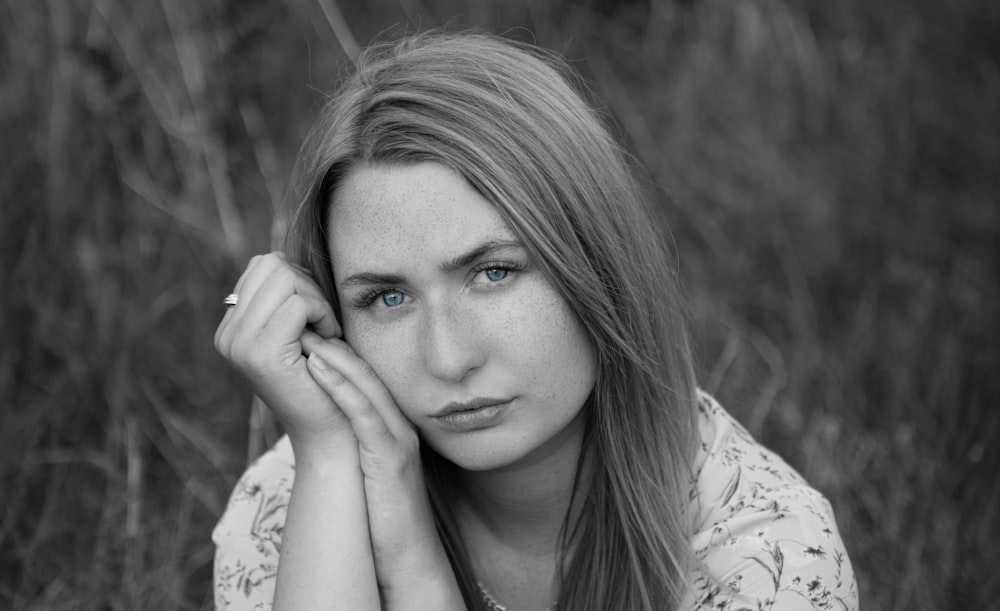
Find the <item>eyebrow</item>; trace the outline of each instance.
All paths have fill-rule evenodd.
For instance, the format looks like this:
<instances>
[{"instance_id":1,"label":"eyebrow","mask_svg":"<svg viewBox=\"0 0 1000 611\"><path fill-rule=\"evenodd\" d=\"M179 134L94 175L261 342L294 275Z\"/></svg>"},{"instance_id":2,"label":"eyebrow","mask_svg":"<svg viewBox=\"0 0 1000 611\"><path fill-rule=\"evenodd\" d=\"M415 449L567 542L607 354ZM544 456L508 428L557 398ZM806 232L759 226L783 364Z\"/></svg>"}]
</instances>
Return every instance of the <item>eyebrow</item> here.
<instances>
[{"instance_id":1,"label":"eyebrow","mask_svg":"<svg viewBox=\"0 0 1000 611\"><path fill-rule=\"evenodd\" d=\"M476 260L499 250L514 249L522 248L522 244L516 240L489 240L475 247L471 250L441 264L440 269L445 272L451 272L459 270L468 266ZM403 276L396 274L384 274L368 272L361 272L345 278L340 284L344 288L353 286L368 285L393 285L402 284L406 281Z\"/></svg>"},{"instance_id":2,"label":"eyebrow","mask_svg":"<svg viewBox=\"0 0 1000 611\"><path fill-rule=\"evenodd\" d=\"M467 252L454 258L440 267L441 271L450 272L458 270L466 267L478 259L499 250L521 248L521 242L514 240L489 240Z\"/></svg>"}]
</instances>

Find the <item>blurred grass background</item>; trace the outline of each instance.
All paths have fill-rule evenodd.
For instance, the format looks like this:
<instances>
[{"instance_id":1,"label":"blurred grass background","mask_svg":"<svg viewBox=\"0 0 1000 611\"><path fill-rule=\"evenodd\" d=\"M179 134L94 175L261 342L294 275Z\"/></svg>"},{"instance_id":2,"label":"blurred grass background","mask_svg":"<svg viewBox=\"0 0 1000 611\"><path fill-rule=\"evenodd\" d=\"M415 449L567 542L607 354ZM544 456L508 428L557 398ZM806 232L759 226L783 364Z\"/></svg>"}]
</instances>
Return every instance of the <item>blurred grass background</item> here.
<instances>
[{"instance_id":1,"label":"blurred grass background","mask_svg":"<svg viewBox=\"0 0 1000 611\"><path fill-rule=\"evenodd\" d=\"M268 250L282 227L277 209L298 144L345 56L383 31L458 23L504 32L565 53L604 100L674 235L693 316L702 384L831 499L850 551L865 609L995 609L1000 593L998 351L1000 209L1000 4L991 1L659 0L369 0L41 1L0 3L0 320L0 607L18 609L199 609L211 607L211 529L260 435L249 435L250 395L212 350L212 336L224 297L251 254Z\"/></svg>"}]
</instances>

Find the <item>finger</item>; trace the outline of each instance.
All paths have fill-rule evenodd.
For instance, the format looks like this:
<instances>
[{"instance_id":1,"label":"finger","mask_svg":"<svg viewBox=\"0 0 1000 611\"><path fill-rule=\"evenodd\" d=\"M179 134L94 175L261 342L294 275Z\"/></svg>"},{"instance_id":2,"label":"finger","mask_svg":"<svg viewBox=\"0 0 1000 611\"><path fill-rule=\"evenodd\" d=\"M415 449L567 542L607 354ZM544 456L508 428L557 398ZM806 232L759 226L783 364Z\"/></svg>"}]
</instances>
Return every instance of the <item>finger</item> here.
<instances>
[{"instance_id":1,"label":"finger","mask_svg":"<svg viewBox=\"0 0 1000 611\"><path fill-rule=\"evenodd\" d=\"M216 333L215 340L216 349L221 353L226 354L235 333L233 321L240 320L252 301L259 283L256 278L261 275L266 275L265 268L270 268L275 257L276 253L254 255L251 259L231 291L238 296L236 305L226 307L226 311Z\"/></svg>"},{"instance_id":2,"label":"finger","mask_svg":"<svg viewBox=\"0 0 1000 611\"><path fill-rule=\"evenodd\" d=\"M253 273L256 268L262 264L266 264L268 253L253 255L248 262L246 267L237 282L234 288L234 292L238 294L247 287L245 287L246 278ZM273 255L274 253L269 253Z\"/></svg>"},{"instance_id":3,"label":"finger","mask_svg":"<svg viewBox=\"0 0 1000 611\"><path fill-rule=\"evenodd\" d=\"M396 438L389 429L381 415L366 395L338 371L334 369L320 357L316 351L307 358L308 369L321 388L325 391L348 418L361 447L374 455L384 457L396 450Z\"/></svg>"},{"instance_id":4,"label":"finger","mask_svg":"<svg viewBox=\"0 0 1000 611\"><path fill-rule=\"evenodd\" d=\"M325 363L342 375L369 397L376 410L381 414L386 424L399 439L412 432L412 426L399 409L390 392L368 363L359 357L347 343L339 339L324 340L315 334L306 332L302 335L301 342L304 354L318 353Z\"/></svg>"},{"instance_id":5,"label":"finger","mask_svg":"<svg viewBox=\"0 0 1000 611\"><path fill-rule=\"evenodd\" d=\"M311 325L318 335L329 337L340 336L340 328L332 308L312 281L287 265L272 268L258 288L251 301L245 306L241 324L247 329L258 329L269 325L276 311L290 296L299 295L310 304L305 322ZM297 340L303 329L298 329L295 338Z\"/></svg>"},{"instance_id":6,"label":"finger","mask_svg":"<svg viewBox=\"0 0 1000 611\"><path fill-rule=\"evenodd\" d=\"M225 312L215 335L215 344L216 348L219 352L223 352L224 346L228 344L228 336L230 335L227 331L231 320L235 317L241 301L248 302L253 293L242 292L245 287L247 277L253 274L255 270L261 262L263 255L255 255L249 261L245 269L238 279L231 292L237 296L244 295L246 299L238 297L236 305L226 305Z\"/></svg>"},{"instance_id":7,"label":"finger","mask_svg":"<svg viewBox=\"0 0 1000 611\"><path fill-rule=\"evenodd\" d=\"M338 347L353 355L357 356L353 348L345 341L341 338L331 340L323 338L317 334L308 330L302 333L302 344L304 353L308 356L314 348L322 349L324 344L330 344Z\"/></svg>"},{"instance_id":8,"label":"finger","mask_svg":"<svg viewBox=\"0 0 1000 611\"><path fill-rule=\"evenodd\" d=\"M263 328L252 330L240 334L240 341L244 343L236 352L250 354L259 351L259 346L268 346L273 348L271 363L291 367L296 365L298 360L303 358L300 338L307 325L326 316L332 316L329 304L324 301L299 294L290 294L276 307L270 308L269 317Z\"/></svg>"},{"instance_id":9,"label":"finger","mask_svg":"<svg viewBox=\"0 0 1000 611\"><path fill-rule=\"evenodd\" d=\"M248 267L238 284L240 297L233 315L243 321L240 326L245 329L257 329L266 325L274 310L291 294L301 294L322 303L328 303L322 292L310 276L299 267L287 262L282 253L276 252L256 257L252 261L253 268ZM322 316L311 317L308 321L319 335L326 337L338 337L342 331L331 306L326 306Z\"/></svg>"},{"instance_id":10,"label":"finger","mask_svg":"<svg viewBox=\"0 0 1000 611\"><path fill-rule=\"evenodd\" d=\"M227 310L232 313L239 313L243 311L252 299L256 291L258 283L254 280L262 273L261 269L270 268L271 263L270 260L275 253L268 254L259 254L252 257L237 282L233 289L233 293L239 296L236 304Z\"/></svg>"}]
</instances>

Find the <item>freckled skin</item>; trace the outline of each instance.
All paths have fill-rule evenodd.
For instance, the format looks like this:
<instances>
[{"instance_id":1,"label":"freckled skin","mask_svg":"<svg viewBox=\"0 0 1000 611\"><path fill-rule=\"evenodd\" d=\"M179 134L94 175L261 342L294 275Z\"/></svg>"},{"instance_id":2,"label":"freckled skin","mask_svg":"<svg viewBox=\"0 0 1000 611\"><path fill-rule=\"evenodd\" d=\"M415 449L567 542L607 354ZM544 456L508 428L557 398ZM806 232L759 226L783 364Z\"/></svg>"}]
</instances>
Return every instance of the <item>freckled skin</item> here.
<instances>
[{"instance_id":1,"label":"freckled skin","mask_svg":"<svg viewBox=\"0 0 1000 611\"><path fill-rule=\"evenodd\" d=\"M335 195L329 222L330 247L333 269L342 306L345 338L383 381L406 417L417 427L424 442L461 467L472 470L496 469L541 460L560 452L578 450L583 427L581 409L595 382L596 366L592 348L578 320L522 247L501 248L457 270L443 270L441 266L491 240L517 240L495 209L457 174L435 163L395 167L357 167L343 180ZM459 433L446 428L433 416L451 402L464 402L478 398L514 399L493 426ZM390 309L378 295L369 306L359 306L358 299L371 286L341 286L344 279L359 273L402 275L404 282L387 288L403 293L403 303ZM481 266L507 262L527 266L521 271L510 271L500 281L492 281Z\"/></svg>"}]
</instances>

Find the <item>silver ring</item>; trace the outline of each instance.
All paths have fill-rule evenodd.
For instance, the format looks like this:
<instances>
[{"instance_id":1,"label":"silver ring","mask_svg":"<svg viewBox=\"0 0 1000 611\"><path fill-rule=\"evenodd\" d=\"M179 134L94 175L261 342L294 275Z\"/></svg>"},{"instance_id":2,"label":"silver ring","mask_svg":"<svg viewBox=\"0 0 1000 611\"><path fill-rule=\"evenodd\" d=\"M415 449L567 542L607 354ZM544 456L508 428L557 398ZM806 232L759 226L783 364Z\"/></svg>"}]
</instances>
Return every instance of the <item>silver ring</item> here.
<instances>
[{"instance_id":1,"label":"silver ring","mask_svg":"<svg viewBox=\"0 0 1000 611\"><path fill-rule=\"evenodd\" d=\"M239 297L237 293L232 293L225 297L223 301L224 305L228 307L237 305Z\"/></svg>"}]
</instances>

